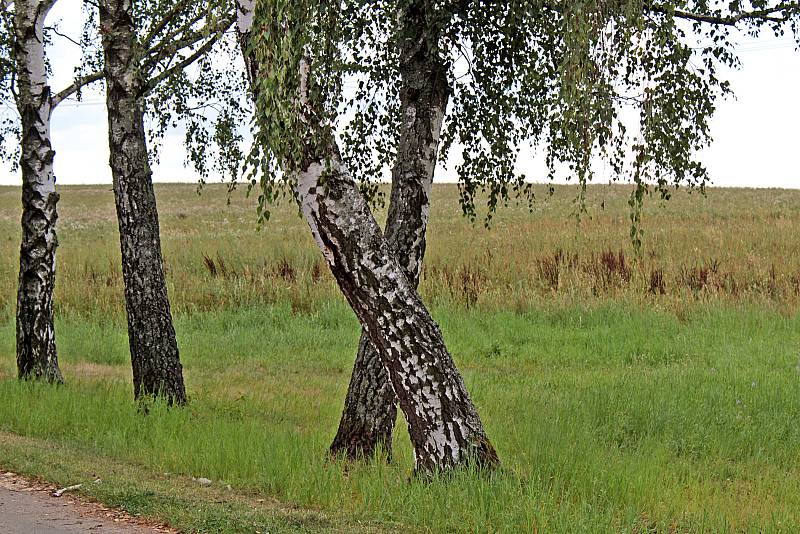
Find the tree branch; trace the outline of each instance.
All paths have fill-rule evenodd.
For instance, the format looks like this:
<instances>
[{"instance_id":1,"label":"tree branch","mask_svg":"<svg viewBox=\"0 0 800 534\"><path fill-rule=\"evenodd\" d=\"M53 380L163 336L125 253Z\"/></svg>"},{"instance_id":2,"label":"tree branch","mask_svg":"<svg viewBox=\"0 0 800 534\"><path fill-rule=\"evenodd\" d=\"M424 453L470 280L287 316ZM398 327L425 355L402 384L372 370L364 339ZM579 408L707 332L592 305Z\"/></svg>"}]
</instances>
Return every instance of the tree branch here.
<instances>
[{"instance_id":1,"label":"tree branch","mask_svg":"<svg viewBox=\"0 0 800 534\"><path fill-rule=\"evenodd\" d=\"M207 53L211 48L220 38L234 22L233 16L227 19L222 21L217 27L215 32L212 37L196 50L191 55L160 73L148 81L145 87L145 92L149 92L165 79L177 72L183 70Z\"/></svg>"},{"instance_id":2,"label":"tree branch","mask_svg":"<svg viewBox=\"0 0 800 534\"><path fill-rule=\"evenodd\" d=\"M155 45L148 49L145 55L146 59L146 63L151 65L159 61L181 49L191 45L203 39L205 27L200 30L196 30L191 33L187 33L178 40L178 36L185 32L189 31L193 25L203 18L204 14L200 13L180 27L172 30L162 37Z\"/></svg>"},{"instance_id":3,"label":"tree branch","mask_svg":"<svg viewBox=\"0 0 800 534\"><path fill-rule=\"evenodd\" d=\"M71 96L85 86L101 79L105 76L103 71L98 71L91 74L77 78L74 83L69 86L52 97L52 107L54 108L65 99Z\"/></svg>"},{"instance_id":4,"label":"tree branch","mask_svg":"<svg viewBox=\"0 0 800 534\"><path fill-rule=\"evenodd\" d=\"M674 9L673 6L643 2L643 9L647 12L670 16L699 23L723 26L735 26L739 23L751 21L757 22L776 23L788 22L791 14L800 14L800 2L794 1L786 1L772 7L725 15L717 13L707 12L699 13ZM545 1L542 7L560 14L565 13L562 3Z\"/></svg>"},{"instance_id":5,"label":"tree branch","mask_svg":"<svg viewBox=\"0 0 800 534\"><path fill-rule=\"evenodd\" d=\"M148 59L144 62L147 70L153 68L158 62L175 55L180 50L194 45L206 38L209 34L213 36L208 43L203 44L203 48L210 48L232 25L235 17L231 16L222 20L209 32L206 26L199 30L187 35L181 39L173 41L167 45L163 42L150 49L145 55Z\"/></svg>"},{"instance_id":6,"label":"tree branch","mask_svg":"<svg viewBox=\"0 0 800 534\"><path fill-rule=\"evenodd\" d=\"M54 25L50 27L46 27L44 31L49 31L60 37L64 38L77 46L83 46L78 41L67 35L60 32Z\"/></svg>"},{"instance_id":7,"label":"tree branch","mask_svg":"<svg viewBox=\"0 0 800 534\"><path fill-rule=\"evenodd\" d=\"M734 26L741 22L751 21L770 22L786 22L789 18L785 11L794 11L800 13L800 3L796 2L784 2L773 7L758 10L742 12L734 15L720 15L705 13L695 13L672 9L668 7L657 5L649 5L645 4L645 8L653 12L696 22L715 25Z\"/></svg>"},{"instance_id":8,"label":"tree branch","mask_svg":"<svg viewBox=\"0 0 800 534\"><path fill-rule=\"evenodd\" d=\"M155 24L141 42L143 47L149 46L152 41L170 22L180 11L186 8L193 0L182 0L175 3L175 5L164 15L160 21Z\"/></svg>"}]
</instances>

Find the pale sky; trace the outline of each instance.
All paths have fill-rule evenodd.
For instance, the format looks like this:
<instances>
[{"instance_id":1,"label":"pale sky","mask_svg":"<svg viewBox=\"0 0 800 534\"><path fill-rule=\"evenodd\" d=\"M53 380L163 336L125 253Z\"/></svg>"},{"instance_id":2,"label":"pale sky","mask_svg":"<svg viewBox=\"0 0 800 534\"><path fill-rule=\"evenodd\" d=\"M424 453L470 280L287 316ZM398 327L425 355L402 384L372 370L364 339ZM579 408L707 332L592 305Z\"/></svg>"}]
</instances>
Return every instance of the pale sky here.
<instances>
[{"instance_id":1,"label":"pale sky","mask_svg":"<svg viewBox=\"0 0 800 534\"><path fill-rule=\"evenodd\" d=\"M800 188L800 66L800 52L795 50L791 38L777 38L766 35L756 40L743 38L739 47L743 68L730 73L729 77L736 97L720 103L710 129L715 141L701 156L716 186ZM53 112L52 133L57 181L61 184L94 183L110 183L105 109L103 94L88 94L83 104L64 102ZM161 154L161 163L154 168L154 180L161 182L197 181L197 176L185 166L180 131L167 135ZM74 46L61 41L49 51L54 73L51 85L55 92L69 83L80 54ZM80 29L80 0L60 0L47 20L51 24L58 19L61 32L77 35ZM540 159L523 157L518 166L529 177L544 176ZM4 165L0 170L0 185L20 185L21 178ZM437 175L437 181L452 181L454 172L441 170ZM596 181L607 182L609 176L598 176Z\"/></svg>"}]
</instances>

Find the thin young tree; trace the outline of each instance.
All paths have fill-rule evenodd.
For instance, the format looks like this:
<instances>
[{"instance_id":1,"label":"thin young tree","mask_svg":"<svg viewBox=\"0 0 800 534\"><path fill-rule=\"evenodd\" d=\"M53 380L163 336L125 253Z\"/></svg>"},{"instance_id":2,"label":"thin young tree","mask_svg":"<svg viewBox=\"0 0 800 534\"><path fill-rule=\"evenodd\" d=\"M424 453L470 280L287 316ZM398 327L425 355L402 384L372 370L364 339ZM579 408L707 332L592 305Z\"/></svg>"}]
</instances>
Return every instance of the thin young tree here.
<instances>
[{"instance_id":1,"label":"thin young tree","mask_svg":"<svg viewBox=\"0 0 800 534\"><path fill-rule=\"evenodd\" d=\"M111 168L120 236L123 275L135 398L161 397L169 403L185 404L186 395L176 336L169 303L160 239L158 215L153 185L145 117L149 110L162 125L179 118L188 119L195 127L194 134L201 133L197 117L185 103L205 88L207 93L212 90L210 78L197 83L185 71L200 62L211 63L209 58L233 22L233 11L225 1L203 5L185 0L170 4L145 0L99 0L99 20L103 52ZM222 83L212 88L237 104L228 84ZM196 153L195 162L205 163L206 158ZM202 69L199 76L209 76L210 69Z\"/></svg>"},{"instance_id":2,"label":"thin young tree","mask_svg":"<svg viewBox=\"0 0 800 534\"><path fill-rule=\"evenodd\" d=\"M0 18L0 76L2 80L1 97L4 103L14 103L17 116L4 117L0 130L0 141L5 159L18 159L22 177L22 232L16 316L16 352L19 377L40 379L56 383L64 382L58 364L55 336L53 298L55 278L57 203L59 198L53 166L55 154L51 143L50 126L52 112L61 102L80 91L82 87L102 78L99 72L77 77L72 84L55 93L49 86L46 47L48 36L47 17L57 0L3 0ZM16 149L9 149L7 143L15 144Z\"/></svg>"},{"instance_id":3,"label":"thin young tree","mask_svg":"<svg viewBox=\"0 0 800 534\"><path fill-rule=\"evenodd\" d=\"M739 4L713 9L704 4L628 3L454 3L450 9L435 9L430 2L398 2L385 5L386 12L407 10L404 16L387 15L385 20L401 20L397 27L375 25L370 17L355 18L363 33L412 35L416 54L409 54L393 39L386 40L399 51L388 59L399 63L400 118L408 117L408 96L453 94L449 120L445 120L444 151L456 142L463 146L463 163L458 169L464 214L475 219L477 192L488 194L487 218L514 194L529 198L528 183L513 171L519 148L525 141L546 146L551 178L560 162L569 165L583 188L591 178L590 157L598 154L610 159L618 178L628 176L636 185L631 198L634 243L639 242L639 210L645 195L654 190L668 197L670 185L703 186L707 179L705 169L692 158L709 140L707 124L717 98L729 91L726 83L715 76L718 65L737 66L732 39L737 35L769 29L778 33L797 28L797 2L775 2L770 5ZM366 338L362 336L339 428L330 450L350 457L371 456L379 445L390 451L395 411L394 396L385 372ZM406 152L408 130L402 122L392 179L393 186L386 236L410 280L414 280L413 266L419 269L424 251L425 224L414 204L395 203L394 192L403 177L396 169L412 164L422 171L439 148L439 137L415 129L414 135L431 151ZM386 145L362 146L372 128L386 120L378 114L362 113L357 134L348 138L352 166L366 173L359 155L380 151ZM640 116L635 138L628 137L621 116L626 107ZM434 115L447 106L447 98L421 103ZM370 75L391 85L391 69L371 68ZM419 66L422 56L428 65L417 73L444 73L440 76L408 76L409 70ZM398 226L415 239L394 241ZM451 69L459 63L463 64L457 80ZM446 14L448 24L430 24ZM370 100L364 90L356 98ZM363 109L381 109L366 104Z\"/></svg>"}]
</instances>

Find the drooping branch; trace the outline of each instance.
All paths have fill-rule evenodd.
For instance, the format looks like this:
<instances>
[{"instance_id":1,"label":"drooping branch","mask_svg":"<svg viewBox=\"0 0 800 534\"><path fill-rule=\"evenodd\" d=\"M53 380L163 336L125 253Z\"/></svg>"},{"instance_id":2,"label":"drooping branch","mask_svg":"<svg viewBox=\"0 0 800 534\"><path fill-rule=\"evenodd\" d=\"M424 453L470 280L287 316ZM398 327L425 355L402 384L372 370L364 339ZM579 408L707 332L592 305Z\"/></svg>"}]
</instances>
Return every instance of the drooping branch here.
<instances>
[{"instance_id":1,"label":"drooping branch","mask_svg":"<svg viewBox=\"0 0 800 534\"><path fill-rule=\"evenodd\" d=\"M642 7L645 12L655 13L700 23L721 26L735 26L744 22L771 23L784 23L789 21L792 14L800 14L800 2L793 1L789 2L782 2L774 6L735 13L725 14L718 12L711 12L705 11L695 12L677 9L673 6L649 2L643 2ZM563 3L559 2L545 2L541 7L563 15L565 9Z\"/></svg>"},{"instance_id":2,"label":"drooping branch","mask_svg":"<svg viewBox=\"0 0 800 534\"><path fill-rule=\"evenodd\" d=\"M800 13L800 2L784 2L772 7L742 12L728 15L707 13L697 13L679 10L662 5L654 4L645 4L645 8L652 12L700 23L722 26L735 26L740 23L745 22L780 23L787 22L792 14Z\"/></svg>"}]
</instances>

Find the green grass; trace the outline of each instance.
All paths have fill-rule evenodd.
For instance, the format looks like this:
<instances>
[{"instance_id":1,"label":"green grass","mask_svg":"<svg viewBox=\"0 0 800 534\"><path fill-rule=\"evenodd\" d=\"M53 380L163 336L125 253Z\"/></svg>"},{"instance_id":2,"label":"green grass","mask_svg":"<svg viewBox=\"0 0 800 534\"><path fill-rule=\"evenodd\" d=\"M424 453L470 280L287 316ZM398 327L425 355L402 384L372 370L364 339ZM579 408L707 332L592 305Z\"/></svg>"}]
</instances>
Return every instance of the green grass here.
<instances>
[{"instance_id":1,"label":"green grass","mask_svg":"<svg viewBox=\"0 0 800 534\"><path fill-rule=\"evenodd\" d=\"M39 478L45 468L48 480L62 487L80 479L84 485L79 492L101 501L109 506L123 509L136 516L155 517L168 524L179 525L187 531L218 532L309 532L352 531L353 527L369 532L381 532L386 525L364 522L356 523L340 514L328 513L288 506L275 500L240 494L221 486L198 488L197 483L188 478L168 473L148 473L144 467L126 463L104 456L89 448L2 433L0 437L0 454L4 459L4 467Z\"/></svg>"},{"instance_id":2,"label":"green grass","mask_svg":"<svg viewBox=\"0 0 800 534\"><path fill-rule=\"evenodd\" d=\"M4 357L0 387L0 429L136 467L139 482L167 473L182 477L205 476L232 487L236 495L260 495L340 521L399 524L413 530L584 531L671 529L694 531L800 529L799 421L800 417L800 319L754 308L698 309L682 322L669 313L610 305L591 310L577 308L526 313L485 313L446 308L434 310L505 465L502 473L489 477L466 473L433 482L410 480L411 448L402 429L396 435L396 462L390 466L374 464L348 469L324 459L345 390L359 328L345 306L330 305L312 314L292 315L288 306L213 312L180 318L177 324L192 401L188 410L170 410L156 406L144 417L132 403L127 365L118 361L126 349L122 326L104 324L95 318L58 322L67 387L54 388L14 381L12 360ZM132 507L201 531L245 531L232 510L230 521L205 528L193 518L174 517L157 503ZM92 332L103 333L104 341L93 350L84 341ZM35 460L29 472L50 475L49 463ZM4 448L0 461L8 466L18 455ZM111 502L131 508L124 499ZM89 470L74 475L91 478Z\"/></svg>"},{"instance_id":3,"label":"green grass","mask_svg":"<svg viewBox=\"0 0 800 534\"><path fill-rule=\"evenodd\" d=\"M649 246L658 252L630 262L630 276L603 265L602 251L627 249L623 189L591 189L593 196L606 195L606 209L584 223L582 238L568 218L569 202L555 197L532 217L515 208L501 214L493 230L472 229L458 217L452 189L441 188L431 230L430 263L422 287L501 457L504 469L491 476L462 472L443 479L413 480L411 448L400 419L393 463L346 466L325 458L336 428L359 334L358 324L327 273L314 271L319 259L302 224L289 209L278 210L272 223L256 234L244 199L227 206L219 189L197 199L188 187L158 187L169 280L190 403L186 410L153 406L145 417L133 403L111 195L102 187L63 190L56 335L66 387L50 387L15 380L13 307L18 190L0 188L0 236L6 227L12 236L0 246L0 412L0 466L65 485L83 482L82 494L195 532L368 531L647 532L800 531L800 317L791 278L799 272L800 192L711 191L716 201L680 196L675 204L652 208ZM547 260L557 248L580 255L576 263L559 264L559 282L550 286ZM718 258L722 266L699 288L692 288L690 268ZM664 270L666 293L651 294L648 277L655 265ZM228 274L210 275L203 254L220 270L220 257ZM208 489L191 482L191 476L215 480Z\"/></svg>"}]
</instances>

